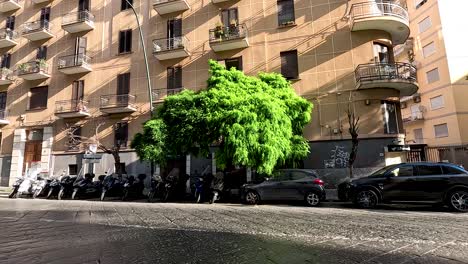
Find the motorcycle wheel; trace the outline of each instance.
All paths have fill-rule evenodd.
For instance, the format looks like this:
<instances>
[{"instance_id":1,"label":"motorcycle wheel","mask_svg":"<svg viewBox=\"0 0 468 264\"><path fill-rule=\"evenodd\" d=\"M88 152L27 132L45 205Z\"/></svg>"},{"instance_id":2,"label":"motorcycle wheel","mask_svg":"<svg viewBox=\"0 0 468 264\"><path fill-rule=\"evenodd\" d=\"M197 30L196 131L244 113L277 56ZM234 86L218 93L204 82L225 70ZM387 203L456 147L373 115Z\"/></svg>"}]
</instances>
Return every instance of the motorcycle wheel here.
<instances>
[{"instance_id":1,"label":"motorcycle wheel","mask_svg":"<svg viewBox=\"0 0 468 264\"><path fill-rule=\"evenodd\" d=\"M53 191L53 189L50 189L46 197L46 199L50 199L52 195Z\"/></svg>"},{"instance_id":2,"label":"motorcycle wheel","mask_svg":"<svg viewBox=\"0 0 468 264\"><path fill-rule=\"evenodd\" d=\"M154 195L155 195L154 191L150 191L148 195L148 197L147 201L150 203L152 203L154 200Z\"/></svg>"},{"instance_id":3,"label":"motorcycle wheel","mask_svg":"<svg viewBox=\"0 0 468 264\"><path fill-rule=\"evenodd\" d=\"M57 196L58 200L62 200L64 195L64 191L65 190L61 189L58 194L58 198Z\"/></svg>"},{"instance_id":4,"label":"motorcycle wheel","mask_svg":"<svg viewBox=\"0 0 468 264\"><path fill-rule=\"evenodd\" d=\"M210 200L210 204L211 204L215 203L218 199L218 192L214 192L213 195L212 199Z\"/></svg>"},{"instance_id":5,"label":"motorcycle wheel","mask_svg":"<svg viewBox=\"0 0 468 264\"><path fill-rule=\"evenodd\" d=\"M168 191L166 191L163 198L163 201L166 202L169 200L170 196L170 192Z\"/></svg>"},{"instance_id":6,"label":"motorcycle wheel","mask_svg":"<svg viewBox=\"0 0 468 264\"><path fill-rule=\"evenodd\" d=\"M39 196L40 192L41 191L36 190L33 194L32 198L35 199Z\"/></svg>"},{"instance_id":7,"label":"motorcycle wheel","mask_svg":"<svg viewBox=\"0 0 468 264\"><path fill-rule=\"evenodd\" d=\"M101 194L100 200L103 201L105 200L106 194L106 190L103 190Z\"/></svg>"},{"instance_id":8,"label":"motorcycle wheel","mask_svg":"<svg viewBox=\"0 0 468 264\"><path fill-rule=\"evenodd\" d=\"M74 189L74 190L71 197L72 200L76 200L74 199L78 197L77 196L78 189Z\"/></svg>"},{"instance_id":9,"label":"motorcycle wheel","mask_svg":"<svg viewBox=\"0 0 468 264\"><path fill-rule=\"evenodd\" d=\"M12 199L10 198L16 198L17 193L17 189L16 188L14 189L13 190L9 195L8 198Z\"/></svg>"},{"instance_id":10,"label":"motorcycle wheel","mask_svg":"<svg viewBox=\"0 0 468 264\"><path fill-rule=\"evenodd\" d=\"M128 198L128 190L124 190L123 193L121 200L122 198L122 201L126 201Z\"/></svg>"},{"instance_id":11,"label":"motorcycle wheel","mask_svg":"<svg viewBox=\"0 0 468 264\"><path fill-rule=\"evenodd\" d=\"M201 203L201 194L202 193L198 192L196 194L196 203Z\"/></svg>"}]
</instances>

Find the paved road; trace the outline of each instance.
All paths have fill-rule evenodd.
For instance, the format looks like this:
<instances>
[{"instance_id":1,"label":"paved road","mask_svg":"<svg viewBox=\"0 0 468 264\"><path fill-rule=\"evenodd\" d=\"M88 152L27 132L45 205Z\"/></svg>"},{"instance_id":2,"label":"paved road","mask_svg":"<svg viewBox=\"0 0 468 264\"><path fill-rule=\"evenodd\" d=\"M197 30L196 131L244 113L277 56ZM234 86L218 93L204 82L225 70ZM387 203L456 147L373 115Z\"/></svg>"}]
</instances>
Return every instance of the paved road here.
<instances>
[{"instance_id":1,"label":"paved road","mask_svg":"<svg viewBox=\"0 0 468 264\"><path fill-rule=\"evenodd\" d=\"M19 200L0 199L0 263L206 263L405 263L468 263L468 214L460 214L423 208L400 208L390 207L378 210L368 211L336 206L315 208L275 205L247 206L226 204L159 204L86 201L75 201Z\"/></svg>"}]
</instances>

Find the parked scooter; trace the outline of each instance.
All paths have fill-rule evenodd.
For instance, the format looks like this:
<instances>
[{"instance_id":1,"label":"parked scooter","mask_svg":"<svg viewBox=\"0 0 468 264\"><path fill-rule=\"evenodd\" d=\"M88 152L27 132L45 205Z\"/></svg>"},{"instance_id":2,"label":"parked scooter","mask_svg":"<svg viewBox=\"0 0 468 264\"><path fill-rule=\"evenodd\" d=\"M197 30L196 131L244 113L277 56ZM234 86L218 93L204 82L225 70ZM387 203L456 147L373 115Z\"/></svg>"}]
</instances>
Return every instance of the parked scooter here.
<instances>
[{"instance_id":1,"label":"parked scooter","mask_svg":"<svg viewBox=\"0 0 468 264\"><path fill-rule=\"evenodd\" d=\"M93 181L93 180L95 176L94 174L87 173L84 177L79 179L75 181L73 185L74 189L71 198L73 200L77 198L79 197L77 196L88 197L98 197L101 193L102 187L102 183L105 177L105 175L101 175L98 177L98 181Z\"/></svg>"},{"instance_id":2,"label":"parked scooter","mask_svg":"<svg viewBox=\"0 0 468 264\"><path fill-rule=\"evenodd\" d=\"M17 198L17 195L19 187L24 180L24 177L20 176L21 177L17 177L14 184L13 185L13 189L11 193L10 193L8 197L11 198Z\"/></svg>"},{"instance_id":3,"label":"parked scooter","mask_svg":"<svg viewBox=\"0 0 468 264\"><path fill-rule=\"evenodd\" d=\"M157 197L161 197L164 191L164 183L160 175L154 175L151 179L151 186L150 191L148 195L148 202L154 202L154 201Z\"/></svg>"},{"instance_id":4,"label":"parked scooter","mask_svg":"<svg viewBox=\"0 0 468 264\"><path fill-rule=\"evenodd\" d=\"M24 179L21 183L18 189L18 191L15 198L19 198L23 195L31 195L33 194L33 190L32 188L35 183L36 183L39 172L38 168L34 170L29 168Z\"/></svg>"},{"instance_id":5,"label":"parked scooter","mask_svg":"<svg viewBox=\"0 0 468 264\"><path fill-rule=\"evenodd\" d=\"M212 198L210 200L210 204L214 203L219 200L224 189L224 174L221 172L217 172L215 175L215 176L211 185L212 194Z\"/></svg>"},{"instance_id":6,"label":"parked scooter","mask_svg":"<svg viewBox=\"0 0 468 264\"><path fill-rule=\"evenodd\" d=\"M60 182L60 188L59 192L57 196L58 200L61 200L66 197L71 195L73 191L73 185L77 178L77 176L72 176L68 175L63 177L62 178Z\"/></svg>"},{"instance_id":7,"label":"parked scooter","mask_svg":"<svg viewBox=\"0 0 468 264\"><path fill-rule=\"evenodd\" d=\"M123 193L124 176L119 177L118 175L110 174L105 176L102 186L102 188L100 200L104 201L106 197L122 197Z\"/></svg>"},{"instance_id":8,"label":"parked scooter","mask_svg":"<svg viewBox=\"0 0 468 264\"><path fill-rule=\"evenodd\" d=\"M44 177L38 176L36 181L35 182L32 187L33 198L36 199L36 198L41 196L49 191L49 186L51 182L51 180L47 178L42 178L48 176L46 175L42 176Z\"/></svg>"},{"instance_id":9,"label":"parked scooter","mask_svg":"<svg viewBox=\"0 0 468 264\"><path fill-rule=\"evenodd\" d=\"M124 183L123 187L123 191L122 200L124 201L130 198L138 199L139 198L143 196L144 184L144 180L147 176L144 174L139 174L137 179L133 176L128 177L127 181Z\"/></svg>"},{"instance_id":10,"label":"parked scooter","mask_svg":"<svg viewBox=\"0 0 468 264\"><path fill-rule=\"evenodd\" d=\"M179 172L180 172L178 168L174 168L168 175L165 180L164 183L164 190L163 201L166 202L174 197L174 196L177 191L178 184L179 180Z\"/></svg>"}]
</instances>

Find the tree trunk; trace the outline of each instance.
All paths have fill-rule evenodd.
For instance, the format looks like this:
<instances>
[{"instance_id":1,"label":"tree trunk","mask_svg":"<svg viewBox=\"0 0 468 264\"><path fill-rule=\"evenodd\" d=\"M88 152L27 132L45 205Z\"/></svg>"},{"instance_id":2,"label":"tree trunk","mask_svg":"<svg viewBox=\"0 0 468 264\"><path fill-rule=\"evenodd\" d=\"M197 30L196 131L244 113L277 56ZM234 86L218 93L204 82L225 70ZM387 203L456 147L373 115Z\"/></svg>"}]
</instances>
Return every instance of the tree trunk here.
<instances>
[{"instance_id":1,"label":"tree trunk","mask_svg":"<svg viewBox=\"0 0 468 264\"><path fill-rule=\"evenodd\" d=\"M112 151L112 157L113 155L116 170L116 174L120 177L122 176L122 171L120 159L119 152L117 151Z\"/></svg>"},{"instance_id":2,"label":"tree trunk","mask_svg":"<svg viewBox=\"0 0 468 264\"><path fill-rule=\"evenodd\" d=\"M352 138L352 146L348 164L349 172L349 177L352 178L354 177L353 170L353 166L357 156L359 141L356 134L356 136L353 135Z\"/></svg>"}]
</instances>

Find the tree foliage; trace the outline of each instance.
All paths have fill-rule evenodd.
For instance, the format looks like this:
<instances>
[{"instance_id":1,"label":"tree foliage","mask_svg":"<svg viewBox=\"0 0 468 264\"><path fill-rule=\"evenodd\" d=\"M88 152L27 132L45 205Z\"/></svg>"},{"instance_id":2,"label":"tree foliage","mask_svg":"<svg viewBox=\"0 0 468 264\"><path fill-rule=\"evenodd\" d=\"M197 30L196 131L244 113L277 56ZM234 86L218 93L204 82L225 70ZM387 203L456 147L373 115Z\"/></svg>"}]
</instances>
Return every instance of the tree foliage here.
<instances>
[{"instance_id":1,"label":"tree foliage","mask_svg":"<svg viewBox=\"0 0 468 264\"><path fill-rule=\"evenodd\" d=\"M276 165L290 161L304 158L309 152L309 146L302 134L303 127L310 121L312 104L306 100L296 95L289 82L278 73L260 73L257 77L249 76L233 68L228 70L223 66L214 61L209 61L211 75L207 81L208 89L197 92L186 90L178 94L167 97L157 112L155 118L145 123L143 132L136 135L132 144L141 159L159 162L163 162L168 155L185 154L208 155L210 146L216 145L219 147L216 154L217 164L221 169L230 164L251 167L262 173L270 174Z\"/></svg>"}]
</instances>

